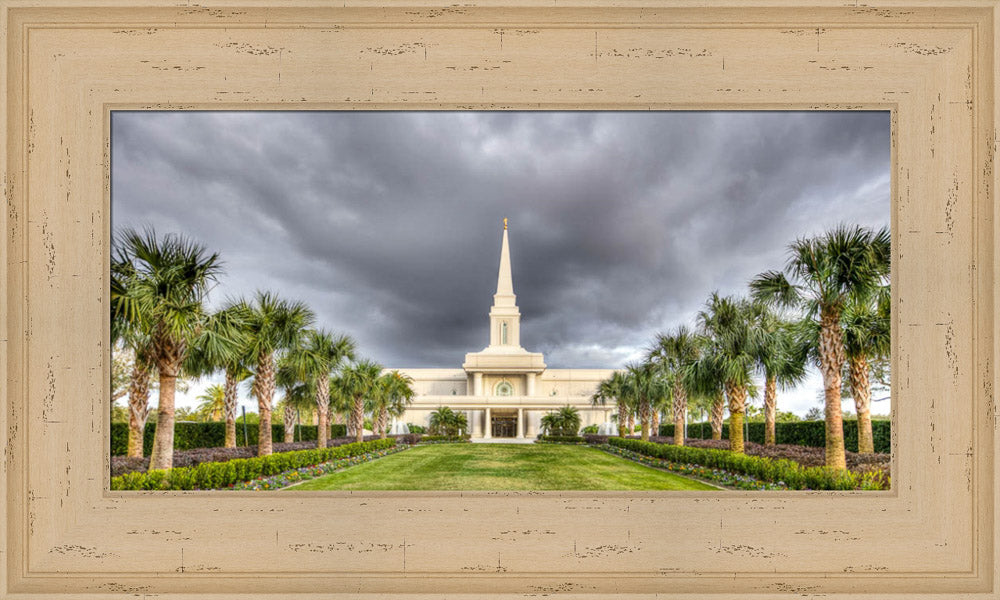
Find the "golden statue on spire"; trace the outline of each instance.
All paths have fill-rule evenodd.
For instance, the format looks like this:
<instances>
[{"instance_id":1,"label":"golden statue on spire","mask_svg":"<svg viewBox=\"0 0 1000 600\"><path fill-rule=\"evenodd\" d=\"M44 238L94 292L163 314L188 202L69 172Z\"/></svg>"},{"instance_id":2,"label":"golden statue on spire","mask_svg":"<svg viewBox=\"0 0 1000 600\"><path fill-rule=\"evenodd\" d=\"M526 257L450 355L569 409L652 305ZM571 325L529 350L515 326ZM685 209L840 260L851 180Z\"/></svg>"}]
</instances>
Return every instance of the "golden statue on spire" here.
<instances>
[{"instance_id":1,"label":"golden statue on spire","mask_svg":"<svg viewBox=\"0 0 1000 600\"><path fill-rule=\"evenodd\" d=\"M506 218L503 219L504 226L504 230L507 230L508 226L508 219Z\"/></svg>"}]
</instances>

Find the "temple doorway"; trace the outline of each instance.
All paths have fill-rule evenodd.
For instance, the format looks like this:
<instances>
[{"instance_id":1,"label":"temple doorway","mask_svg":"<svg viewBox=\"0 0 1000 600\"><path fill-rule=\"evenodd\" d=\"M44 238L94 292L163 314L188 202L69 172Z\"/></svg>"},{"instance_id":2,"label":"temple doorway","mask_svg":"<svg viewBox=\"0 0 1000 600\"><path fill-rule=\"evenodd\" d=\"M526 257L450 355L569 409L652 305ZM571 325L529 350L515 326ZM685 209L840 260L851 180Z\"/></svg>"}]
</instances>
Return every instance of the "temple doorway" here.
<instances>
[{"instance_id":1,"label":"temple doorway","mask_svg":"<svg viewBox=\"0 0 1000 600\"><path fill-rule=\"evenodd\" d=\"M491 435L496 438L512 438L517 436L517 413L505 414L504 413L498 414L495 413L491 415Z\"/></svg>"}]
</instances>

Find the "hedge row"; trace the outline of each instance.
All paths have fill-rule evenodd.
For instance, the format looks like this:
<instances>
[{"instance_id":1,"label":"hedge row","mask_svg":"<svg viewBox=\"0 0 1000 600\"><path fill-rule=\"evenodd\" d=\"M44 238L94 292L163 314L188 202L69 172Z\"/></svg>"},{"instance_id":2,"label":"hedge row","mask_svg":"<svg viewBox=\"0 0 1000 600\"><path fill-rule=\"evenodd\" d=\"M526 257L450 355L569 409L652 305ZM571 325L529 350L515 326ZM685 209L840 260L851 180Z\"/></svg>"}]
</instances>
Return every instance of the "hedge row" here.
<instances>
[{"instance_id":1,"label":"hedge row","mask_svg":"<svg viewBox=\"0 0 1000 600\"><path fill-rule=\"evenodd\" d=\"M641 454L675 462L698 465L753 477L758 480L786 485L789 489L832 490L852 490L856 489L875 490L889 489L889 477L880 471L856 474L844 469L833 469L825 467L804 467L790 460L753 456L722 450L660 444L638 440L613 437L607 441L612 445Z\"/></svg>"},{"instance_id":2,"label":"hedge row","mask_svg":"<svg viewBox=\"0 0 1000 600\"><path fill-rule=\"evenodd\" d=\"M291 470L394 447L396 439L388 438L321 449L293 451L260 457L232 460L224 462L205 462L193 467L182 467L166 470L155 470L144 473L132 472L111 479L111 490L183 490L224 488L234 484L272 475Z\"/></svg>"},{"instance_id":3,"label":"hedge row","mask_svg":"<svg viewBox=\"0 0 1000 600\"><path fill-rule=\"evenodd\" d=\"M225 422L177 422L174 431L174 450L187 450L199 448L223 447L225 438ZM111 423L111 456L120 456L127 454L128 432L128 423L115 422ZM259 425L255 423L247 423L246 428L248 443L244 444L244 433L242 421L236 420L236 442L238 446L248 445L255 446L258 442ZM314 425L298 425L295 434L295 441L316 441L318 428ZM156 426L155 422L147 422L144 431L144 455L148 457L151 453ZM282 442L284 437L284 426L280 424L272 424L272 442ZM346 424L334 424L332 437L346 437Z\"/></svg>"},{"instance_id":4,"label":"hedge row","mask_svg":"<svg viewBox=\"0 0 1000 600\"><path fill-rule=\"evenodd\" d=\"M787 422L775 424L776 443L815 447L825 447L825 421L803 421L801 422ZM890 453L891 421L884 419L872 420L874 450L878 453ZM848 451L857 452L858 448L857 427L857 419L844 419L845 446ZM687 436L691 438L711 439L711 423L692 423L688 425ZM764 444L764 422L751 422L747 424L749 435L747 441ZM659 436L673 437L674 427L672 423L660 425ZM722 438L728 440L728 423L724 423Z\"/></svg>"},{"instance_id":5,"label":"hedge row","mask_svg":"<svg viewBox=\"0 0 1000 600\"><path fill-rule=\"evenodd\" d=\"M420 434L418 442L423 443L446 442L471 442L471 436L467 434L462 436L456 435L424 435Z\"/></svg>"},{"instance_id":6,"label":"hedge row","mask_svg":"<svg viewBox=\"0 0 1000 600\"><path fill-rule=\"evenodd\" d=\"M538 441L544 442L561 443L586 443L587 440L581 436L564 436L548 435L538 436Z\"/></svg>"}]
</instances>

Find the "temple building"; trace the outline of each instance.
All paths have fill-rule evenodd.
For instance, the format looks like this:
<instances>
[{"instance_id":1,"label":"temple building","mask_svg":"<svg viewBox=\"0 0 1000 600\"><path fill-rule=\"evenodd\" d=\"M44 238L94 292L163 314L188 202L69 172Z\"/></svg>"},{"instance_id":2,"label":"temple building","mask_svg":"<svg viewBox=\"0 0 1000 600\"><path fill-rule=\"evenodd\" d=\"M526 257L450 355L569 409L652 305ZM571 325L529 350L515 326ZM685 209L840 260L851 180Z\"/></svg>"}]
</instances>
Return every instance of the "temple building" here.
<instances>
[{"instance_id":1,"label":"temple building","mask_svg":"<svg viewBox=\"0 0 1000 600\"><path fill-rule=\"evenodd\" d=\"M398 420L403 423L427 426L432 412L443 406L465 412L473 438L533 438L538 435L540 419L545 414L567 405L575 406L579 410L583 426L608 422L614 406L592 406L591 399L599 383L613 373L615 369L547 369L542 353L527 351L520 343L520 314L513 289L507 222L504 218L497 287L489 314L489 345L480 351L467 353L462 368L398 368L401 372L411 377L416 395L411 406Z\"/></svg>"}]
</instances>

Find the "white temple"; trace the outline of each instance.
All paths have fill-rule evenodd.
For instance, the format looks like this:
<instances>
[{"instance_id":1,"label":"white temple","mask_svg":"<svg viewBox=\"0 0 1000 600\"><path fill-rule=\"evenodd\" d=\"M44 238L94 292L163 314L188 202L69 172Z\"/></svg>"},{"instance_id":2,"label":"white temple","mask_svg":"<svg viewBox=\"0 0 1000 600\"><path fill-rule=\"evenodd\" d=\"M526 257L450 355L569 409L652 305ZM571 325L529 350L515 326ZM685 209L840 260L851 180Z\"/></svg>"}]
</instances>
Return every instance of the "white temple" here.
<instances>
[{"instance_id":1,"label":"white temple","mask_svg":"<svg viewBox=\"0 0 1000 600\"><path fill-rule=\"evenodd\" d=\"M467 354L461 369L404 368L397 369L412 378L416 397L399 422L427 426L431 412L442 406L466 413L473 438L532 438L538 435L541 416L566 405L575 406L580 412L583 426L608 422L614 406L591 406L591 399L599 383L613 373L614 369L547 369L541 353L529 352L520 345L520 314L513 289L507 223L505 218L496 293L489 314L489 345L481 351Z\"/></svg>"}]
</instances>

